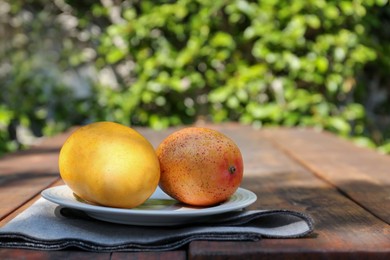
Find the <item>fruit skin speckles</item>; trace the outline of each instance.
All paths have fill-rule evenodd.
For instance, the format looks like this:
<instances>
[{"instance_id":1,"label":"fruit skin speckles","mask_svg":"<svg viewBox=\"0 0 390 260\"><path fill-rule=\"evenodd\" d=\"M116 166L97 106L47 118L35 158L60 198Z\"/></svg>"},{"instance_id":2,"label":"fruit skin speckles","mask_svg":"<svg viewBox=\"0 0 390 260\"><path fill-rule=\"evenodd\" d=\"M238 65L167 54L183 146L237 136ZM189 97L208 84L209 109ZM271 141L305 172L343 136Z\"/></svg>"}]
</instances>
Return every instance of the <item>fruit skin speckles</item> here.
<instances>
[{"instance_id":1,"label":"fruit skin speckles","mask_svg":"<svg viewBox=\"0 0 390 260\"><path fill-rule=\"evenodd\" d=\"M159 146L156 151L158 157L160 162L161 174L159 186L168 194L172 197L184 203L196 206L208 206L220 203L228 199L238 189L243 177L243 159L239 148L231 139L219 132L208 128L190 127L178 131L167 137Z\"/></svg>"}]
</instances>

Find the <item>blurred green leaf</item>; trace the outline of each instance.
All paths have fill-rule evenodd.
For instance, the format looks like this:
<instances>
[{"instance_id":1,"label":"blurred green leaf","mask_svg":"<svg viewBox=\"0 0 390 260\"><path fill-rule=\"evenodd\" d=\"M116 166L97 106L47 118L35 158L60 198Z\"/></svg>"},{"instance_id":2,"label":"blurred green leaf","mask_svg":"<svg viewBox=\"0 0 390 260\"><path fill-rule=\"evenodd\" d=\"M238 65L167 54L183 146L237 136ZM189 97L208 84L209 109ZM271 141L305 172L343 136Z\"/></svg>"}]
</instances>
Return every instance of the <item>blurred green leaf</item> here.
<instances>
[{"instance_id":1,"label":"blurred green leaf","mask_svg":"<svg viewBox=\"0 0 390 260\"><path fill-rule=\"evenodd\" d=\"M254 2L245 0L231 1L216 0L212 1L109 1L109 4L97 1L84 1L48 2L41 0L23 1L3 1L9 7L1 9L0 31L0 76L2 90L0 96L0 152L20 148L22 143L11 138L13 128L23 126L37 136L54 134L72 125L101 120L111 120L130 125L145 125L158 129L173 125L194 123L198 118L220 122L232 120L260 127L269 125L310 126L331 131L353 139L367 146L377 145L387 152L387 143L390 138L388 90L388 71L390 67L389 10L388 0L350 1L287 1L267 0Z\"/></svg>"},{"instance_id":2,"label":"blurred green leaf","mask_svg":"<svg viewBox=\"0 0 390 260\"><path fill-rule=\"evenodd\" d=\"M334 129L343 135L348 135L351 130L351 128L347 121L342 118L338 117L333 117L329 118L327 123L329 127Z\"/></svg>"}]
</instances>

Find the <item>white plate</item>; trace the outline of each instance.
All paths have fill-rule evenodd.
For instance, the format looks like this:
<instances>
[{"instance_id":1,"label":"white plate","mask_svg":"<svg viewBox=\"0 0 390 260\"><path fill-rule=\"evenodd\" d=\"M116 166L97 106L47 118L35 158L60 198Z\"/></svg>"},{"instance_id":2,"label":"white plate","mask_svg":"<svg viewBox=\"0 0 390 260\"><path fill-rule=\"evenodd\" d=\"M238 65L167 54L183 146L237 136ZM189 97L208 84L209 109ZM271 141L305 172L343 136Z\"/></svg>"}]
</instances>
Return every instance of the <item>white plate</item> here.
<instances>
[{"instance_id":1,"label":"white plate","mask_svg":"<svg viewBox=\"0 0 390 260\"><path fill-rule=\"evenodd\" d=\"M74 195L71 189L68 186L64 185L45 189L41 194L44 198L59 205L71 208L82 210L91 217L101 220L115 223L135 225L154 226L159 226L176 225L201 221L208 218L213 215L219 214L236 210L240 210L250 205L255 202L257 198L256 194L246 189L240 188L232 195L230 199L223 203L212 207L192 207L181 203L173 199L162 191L159 187L155 192L145 203L138 207L131 209L114 208L89 204Z\"/></svg>"}]
</instances>

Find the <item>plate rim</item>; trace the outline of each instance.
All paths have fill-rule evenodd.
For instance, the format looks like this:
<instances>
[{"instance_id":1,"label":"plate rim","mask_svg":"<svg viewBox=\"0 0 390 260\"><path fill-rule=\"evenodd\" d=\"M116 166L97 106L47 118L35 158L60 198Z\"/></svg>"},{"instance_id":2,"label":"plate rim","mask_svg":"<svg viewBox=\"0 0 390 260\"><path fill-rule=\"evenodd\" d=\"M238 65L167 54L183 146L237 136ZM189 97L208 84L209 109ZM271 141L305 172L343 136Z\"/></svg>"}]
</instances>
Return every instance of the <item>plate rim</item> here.
<instances>
[{"instance_id":1,"label":"plate rim","mask_svg":"<svg viewBox=\"0 0 390 260\"><path fill-rule=\"evenodd\" d=\"M53 196L52 192L56 190L65 189L69 192L74 193L67 185L60 185L45 189L41 192L41 196L47 200L56 204L88 212L100 213L105 214L109 213L114 214L123 214L137 216L141 216L145 215L150 216L178 216L182 217L189 216L193 217L198 216L212 215L224 213L236 210L242 209L254 203L257 199L257 195L252 191L239 187L234 194L238 193L248 195L249 199L243 203L230 202L230 199L218 205L214 206L196 209L192 209L187 211L161 210L152 210L134 209L118 208L88 204L77 200L72 193L71 199L68 197L63 200L57 196ZM234 204L229 209L228 205L230 203Z\"/></svg>"}]
</instances>

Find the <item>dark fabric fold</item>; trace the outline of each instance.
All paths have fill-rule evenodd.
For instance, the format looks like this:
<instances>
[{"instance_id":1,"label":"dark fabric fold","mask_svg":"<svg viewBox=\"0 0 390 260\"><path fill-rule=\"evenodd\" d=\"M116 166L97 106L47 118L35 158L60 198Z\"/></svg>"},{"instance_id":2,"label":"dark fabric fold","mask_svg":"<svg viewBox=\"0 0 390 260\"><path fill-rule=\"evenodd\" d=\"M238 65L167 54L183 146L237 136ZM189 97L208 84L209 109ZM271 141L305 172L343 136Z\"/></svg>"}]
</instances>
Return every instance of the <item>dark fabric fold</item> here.
<instances>
[{"instance_id":1,"label":"dark fabric fold","mask_svg":"<svg viewBox=\"0 0 390 260\"><path fill-rule=\"evenodd\" d=\"M196 240L233 241L256 241L262 238L298 238L310 234L313 230L313 220L306 214L299 212L287 210L276 210L238 211L211 216L208 220L200 223L169 227L145 227L117 224L100 221L91 218L81 211L67 208L63 208L41 198L30 207L0 229L0 247L36 249L41 250L60 250L72 247L76 247L83 250L99 252L128 251L163 251L176 249Z\"/></svg>"}]
</instances>

